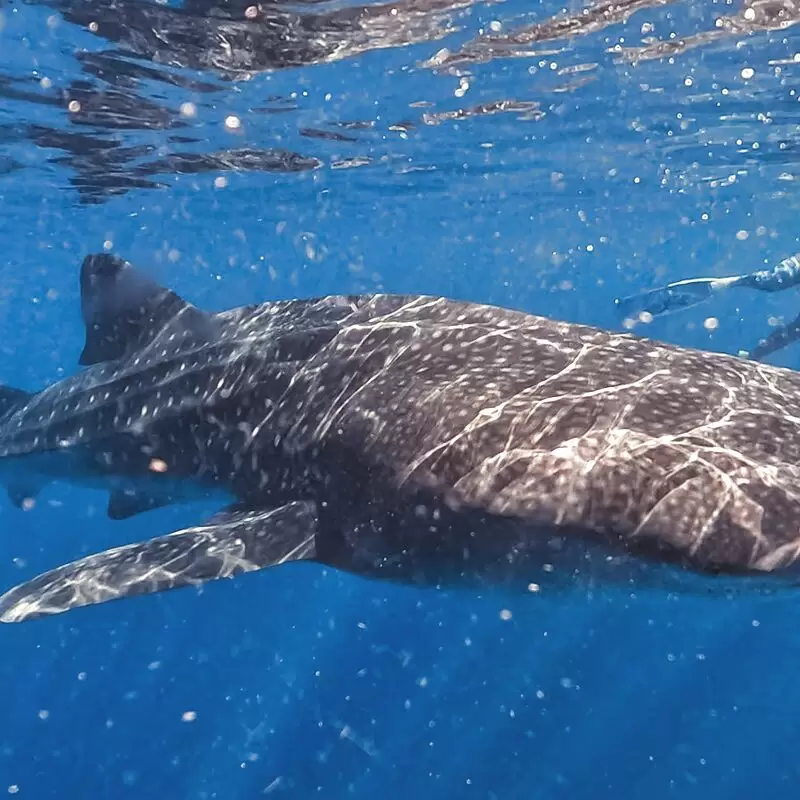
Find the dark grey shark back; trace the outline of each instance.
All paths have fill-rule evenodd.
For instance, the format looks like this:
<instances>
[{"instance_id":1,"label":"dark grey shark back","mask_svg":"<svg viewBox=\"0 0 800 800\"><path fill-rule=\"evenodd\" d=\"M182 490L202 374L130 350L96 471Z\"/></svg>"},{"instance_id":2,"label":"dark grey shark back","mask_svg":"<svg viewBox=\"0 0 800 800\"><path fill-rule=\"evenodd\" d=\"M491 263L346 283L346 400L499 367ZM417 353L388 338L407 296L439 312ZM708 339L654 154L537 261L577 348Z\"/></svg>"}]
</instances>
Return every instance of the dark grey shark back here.
<instances>
[{"instance_id":1,"label":"dark grey shark back","mask_svg":"<svg viewBox=\"0 0 800 800\"><path fill-rule=\"evenodd\" d=\"M212 315L202 313L162 288L147 284L121 327L105 316L102 298L88 303L96 328L87 327L87 351L113 357L30 398L0 419L0 457L99 445L111 459L127 438L174 474L194 476L198 468L238 496L249 521L243 541L257 536L253 520L271 520L261 535L286 543L280 559L290 551L356 571L375 573L387 559L423 557L448 537L475 555L502 550L507 561L540 547L542 538L583 542L611 554L634 553L711 572L771 572L795 566L800 549L800 374L720 354L685 349L495 307L424 296L371 295L269 303ZM177 550L183 558L202 543L204 563L217 564L208 551L235 538L237 516L217 528L189 529L148 554L146 542L124 557L147 573L158 553ZM264 510L296 501L317 505L319 527L313 546L296 547L270 527L283 517ZM65 569L84 585L97 577L100 561L65 568L48 584L63 590ZM101 585L112 597L133 594L136 583L127 567L127 587ZM516 525L513 533L479 534L491 520ZM113 285L127 274L118 261L110 270ZM182 585L172 572L163 587Z\"/></svg>"},{"instance_id":2,"label":"dark grey shark back","mask_svg":"<svg viewBox=\"0 0 800 800\"><path fill-rule=\"evenodd\" d=\"M241 393L254 385L264 385L272 375L275 385L285 384L299 367L336 334L340 320L352 311L348 298L327 298L309 302L287 301L234 310L216 315L203 313L175 295L143 278L126 262L106 255L86 257L81 274L82 306L87 329L86 344L79 360L88 368L34 395L7 387L0 399L0 457L20 456L95 443L109 436L141 435L161 421L180 418L190 408L213 407L215 402Z\"/></svg>"},{"instance_id":3,"label":"dark grey shark back","mask_svg":"<svg viewBox=\"0 0 800 800\"><path fill-rule=\"evenodd\" d=\"M285 447L298 452L332 437L371 466L384 468L396 488L422 488L454 505L476 508L545 525L584 527L644 550L654 547L679 553L695 564L725 568L772 569L792 564L800 552L800 404L800 374L723 355L690 350L495 308L432 298L405 299L388 313L371 313L386 299L375 297L345 321L336 337L298 374L284 401L297 415L285 436Z\"/></svg>"}]
</instances>

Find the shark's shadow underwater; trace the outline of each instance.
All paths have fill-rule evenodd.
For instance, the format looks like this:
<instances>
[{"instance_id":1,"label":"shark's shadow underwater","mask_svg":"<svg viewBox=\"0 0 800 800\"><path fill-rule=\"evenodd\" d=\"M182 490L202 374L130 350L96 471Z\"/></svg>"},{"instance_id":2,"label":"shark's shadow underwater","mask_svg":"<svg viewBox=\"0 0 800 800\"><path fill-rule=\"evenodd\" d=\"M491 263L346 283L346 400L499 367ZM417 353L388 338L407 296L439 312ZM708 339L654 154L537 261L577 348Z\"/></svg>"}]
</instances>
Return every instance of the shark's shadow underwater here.
<instances>
[{"instance_id":1,"label":"shark's shadow underwater","mask_svg":"<svg viewBox=\"0 0 800 800\"><path fill-rule=\"evenodd\" d=\"M202 525L81 559L19 584L0 598L1 621L20 621L114 599L199 583L296 560L315 560L353 573L427 585L517 585L544 588L615 582L627 586L663 585L667 578L686 588L795 584L800 545L800 374L740 358L688 349L495 307L426 296L364 295L262 303L214 314L202 312L111 254L87 256L81 269L81 305L87 331L80 372L34 394L7 387L0 390L0 475L19 506L50 478L111 488L109 515L118 518L217 490L233 503Z\"/></svg>"}]
</instances>

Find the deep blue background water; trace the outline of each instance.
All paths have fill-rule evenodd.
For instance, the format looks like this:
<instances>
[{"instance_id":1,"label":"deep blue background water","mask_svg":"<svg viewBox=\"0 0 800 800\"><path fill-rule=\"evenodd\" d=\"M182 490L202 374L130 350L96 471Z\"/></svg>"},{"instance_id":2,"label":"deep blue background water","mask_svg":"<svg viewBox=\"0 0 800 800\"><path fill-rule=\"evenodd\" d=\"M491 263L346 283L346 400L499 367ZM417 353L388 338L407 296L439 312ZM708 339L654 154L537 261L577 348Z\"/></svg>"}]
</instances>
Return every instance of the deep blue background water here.
<instances>
[{"instance_id":1,"label":"deep blue background water","mask_svg":"<svg viewBox=\"0 0 800 800\"><path fill-rule=\"evenodd\" d=\"M800 32L790 29L728 39L661 61L616 64L609 46L711 28L728 6L698 3L640 10L626 22L568 40L536 44L537 55L462 65L460 76L423 65L443 46L455 50L496 19L506 30L559 12L556 2L498 4L470 4L452 14L453 32L441 40L371 50L328 63L261 71L234 82L225 70L181 68L138 53L157 78L127 87L137 102L110 119L81 120L65 106L80 79L96 94L112 84L85 71L75 49L96 53L112 46L69 17L66 4L0 4L0 376L8 383L33 389L73 370L83 341L76 274L83 255L110 247L209 310L270 298L375 290L443 293L617 329L615 296L677 278L745 271L780 260L798 247L796 171ZM308 565L290 565L230 582L87 609L49 620L0 628L0 789L29 798L250 797L599 798L796 797L800 781L796 743L800 734L800 606L792 593L771 601L627 596L614 590L562 598L480 596L385 586ZM207 504L169 508L117 523L105 518L106 495L52 484L27 514L0 500L0 581L3 587L79 555L168 531L211 512ZM713 304L654 322L646 333L684 345L736 352L769 331L768 318L798 313L797 296L722 296ZM158 186L120 189L133 167L184 149L204 154L242 147L291 149L321 162L316 170L290 173L212 170L195 174L158 173ZM65 151L42 145L41 129L144 149L113 166L58 162ZM512 99L540 103L539 120L510 112L423 124L421 115ZM142 97L173 110L190 101L198 110L179 133L141 122ZM204 92L164 82L169 74L211 82L218 91ZM570 67L587 64L593 81L565 92ZM308 137L303 128L345 131L355 142ZM116 182L114 193L84 189L99 176ZM260 112L276 95L292 109L276 115ZM384 25L387 32L411 23L403 10ZM788 349L772 361L797 367L797 352ZM222 122L238 114L243 126L231 134ZM334 128L342 122L370 122L371 128ZM118 3L116 15L148 4ZM719 318L718 330L703 327L707 315ZM342 159L371 160L342 170Z\"/></svg>"}]
</instances>

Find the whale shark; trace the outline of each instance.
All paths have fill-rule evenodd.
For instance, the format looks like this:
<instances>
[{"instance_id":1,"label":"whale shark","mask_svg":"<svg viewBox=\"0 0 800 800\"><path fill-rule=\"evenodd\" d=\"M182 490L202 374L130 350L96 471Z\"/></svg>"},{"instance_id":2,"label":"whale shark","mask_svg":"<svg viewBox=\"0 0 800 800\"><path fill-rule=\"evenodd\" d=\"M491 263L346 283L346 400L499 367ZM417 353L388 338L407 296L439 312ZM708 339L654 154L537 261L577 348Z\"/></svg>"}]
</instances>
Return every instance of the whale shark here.
<instances>
[{"instance_id":1,"label":"whale shark","mask_svg":"<svg viewBox=\"0 0 800 800\"><path fill-rule=\"evenodd\" d=\"M264 302L214 313L201 310L118 256L106 253L86 256L79 276L86 337L76 373L36 392L0 386L0 477L13 503L26 509L49 480L110 489L109 517L123 518L196 497L220 497L219 511L197 525L81 558L26 580L0 596L0 621L19 622L118 599L195 585L292 562L314 562L363 577L426 586L518 586L529 591L610 584L675 586L795 585L800 557L800 373L742 358L678 346L490 305L425 295L362 294Z\"/></svg>"}]
</instances>

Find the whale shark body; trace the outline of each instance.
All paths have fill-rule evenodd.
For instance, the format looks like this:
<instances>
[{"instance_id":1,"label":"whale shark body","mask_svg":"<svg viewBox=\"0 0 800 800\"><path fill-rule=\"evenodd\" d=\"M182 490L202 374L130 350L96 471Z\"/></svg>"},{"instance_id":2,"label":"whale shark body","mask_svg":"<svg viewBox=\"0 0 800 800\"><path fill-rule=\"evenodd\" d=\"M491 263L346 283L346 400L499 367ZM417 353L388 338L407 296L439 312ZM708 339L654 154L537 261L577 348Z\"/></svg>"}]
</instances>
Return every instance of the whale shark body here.
<instances>
[{"instance_id":1,"label":"whale shark body","mask_svg":"<svg viewBox=\"0 0 800 800\"><path fill-rule=\"evenodd\" d=\"M109 515L116 519L214 492L227 499L225 507L203 524L64 564L13 588L0 598L1 621L21 621L116 599L211 581L292 561L311 560L360 575L426 585L516 585L539 588L614 581L629 585L670 577L733 584L755 578L794 584L800 559L800 374L736 357L688 349L492 306L427 296L377 294L269 302L211 314L195 307L114 255L88 255L81 268L81 306L87 333L79 372L36 393L0 387L0 476L13 502L24 506L49 479L110 488Z\"/></svg>"}]
</instances>

